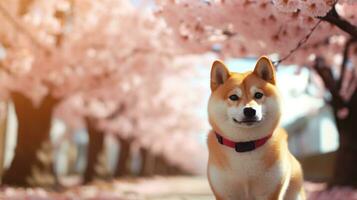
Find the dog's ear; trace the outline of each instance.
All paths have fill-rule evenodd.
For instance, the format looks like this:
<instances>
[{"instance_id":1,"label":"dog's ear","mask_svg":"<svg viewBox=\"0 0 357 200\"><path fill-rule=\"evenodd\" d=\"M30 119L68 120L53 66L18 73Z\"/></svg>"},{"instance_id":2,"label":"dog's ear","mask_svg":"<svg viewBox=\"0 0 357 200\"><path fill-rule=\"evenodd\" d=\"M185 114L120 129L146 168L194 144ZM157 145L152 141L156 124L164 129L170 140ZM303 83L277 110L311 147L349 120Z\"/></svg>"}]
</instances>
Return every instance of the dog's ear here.
<instances>
[{"instance_id":1,"label":"dog's ear","mask_svg":"<svg viewBox=\"0 0 357 200\"><path fill-rule=\"evenodd\" d=\"M215 90L228 79L230 75L229 71L222 61L218 60L217 60L213 62L211 70L211 79L210 81L211 91L213 91Z\"/></svg>"},{"instance_id":2,"label":"dog's ear","mask_svg":"<svg viewBox=\"0 0 357 200\"><path fill-rule=\"evenodd\" d=\"M256 64L254 71L254 73L262 79L270 83L275 85L276 81L275 72L275 68L274 66L268 57L264 56L260 57Z\"/></svg>"}]
</instances>

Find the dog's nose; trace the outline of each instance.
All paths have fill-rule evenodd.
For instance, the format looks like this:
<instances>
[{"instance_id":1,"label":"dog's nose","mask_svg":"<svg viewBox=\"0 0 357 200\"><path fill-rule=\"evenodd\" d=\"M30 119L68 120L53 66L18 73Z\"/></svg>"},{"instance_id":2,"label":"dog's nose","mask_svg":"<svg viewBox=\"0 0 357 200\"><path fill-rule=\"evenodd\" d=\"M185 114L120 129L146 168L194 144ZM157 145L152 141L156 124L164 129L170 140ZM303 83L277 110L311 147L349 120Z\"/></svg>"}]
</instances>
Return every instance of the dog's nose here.
<instances>
[{"instance_id":1,"label":"dog's nose","mask_svg":"<svg viewBox=\"0 0 357 200\"><path fill-rule=\"evenodd\" d=\"M256 114L256 110L250 107L246 107L248 108L244 108L243 112L244 112L245 117L251 118L255 116Z\"/></svg>"}]
</instances>

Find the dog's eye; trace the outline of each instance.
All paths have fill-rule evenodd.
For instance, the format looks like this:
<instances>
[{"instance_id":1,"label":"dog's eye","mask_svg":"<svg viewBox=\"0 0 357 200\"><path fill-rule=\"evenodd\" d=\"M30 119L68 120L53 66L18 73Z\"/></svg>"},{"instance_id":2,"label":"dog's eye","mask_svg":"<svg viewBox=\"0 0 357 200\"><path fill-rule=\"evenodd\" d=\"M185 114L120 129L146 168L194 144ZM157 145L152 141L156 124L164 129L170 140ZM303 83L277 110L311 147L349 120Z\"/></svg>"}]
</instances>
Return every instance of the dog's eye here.
<instances>
[{"instance_id":1,"label":"dog's eye","mask_svg":"<svg viewBox=\"0 0 357 200\"><path fill-rule=\"evenodd\" d=\"M254 94L254 98L257 99L261 99L263 97L263 93L259 92L257 92Z\"/></svg>"},{"instance_id":2,"label":"dog's eye","mask_svg":"<svg viewBox=\"0 0 357 200\"><path fill-rule=\"evenodd\" d=\"M233 94L234 95L230 95L229 98L229 99L233 101L237 101L239 98L237 95Z\"/></svg>"}]
</instances>

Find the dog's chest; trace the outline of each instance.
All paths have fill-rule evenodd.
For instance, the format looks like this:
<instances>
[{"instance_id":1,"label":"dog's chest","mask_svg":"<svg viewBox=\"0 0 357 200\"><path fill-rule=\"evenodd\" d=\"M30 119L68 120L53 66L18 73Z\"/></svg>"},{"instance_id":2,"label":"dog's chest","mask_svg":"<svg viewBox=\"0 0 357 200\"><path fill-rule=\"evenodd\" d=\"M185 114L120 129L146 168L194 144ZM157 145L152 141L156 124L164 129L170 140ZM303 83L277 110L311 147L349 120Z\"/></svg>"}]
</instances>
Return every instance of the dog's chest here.
<instances>
[{"instance_id":1,"label":"dog's chest","mask_svg":"<svg viewBox=\"0 0 357 200\"><path fill-rule=\"evenodd\" d=\"M227 151L229 162L229 166L225 170L214 165L209 165L208 172L213 189L218 193L226 197L224 199L263 199L268 197L276 188L283 176L284 168L278 160L272 167L267 168L262 157L263 151L240 153L230 150Z\"/></svg>"}]
</instances>

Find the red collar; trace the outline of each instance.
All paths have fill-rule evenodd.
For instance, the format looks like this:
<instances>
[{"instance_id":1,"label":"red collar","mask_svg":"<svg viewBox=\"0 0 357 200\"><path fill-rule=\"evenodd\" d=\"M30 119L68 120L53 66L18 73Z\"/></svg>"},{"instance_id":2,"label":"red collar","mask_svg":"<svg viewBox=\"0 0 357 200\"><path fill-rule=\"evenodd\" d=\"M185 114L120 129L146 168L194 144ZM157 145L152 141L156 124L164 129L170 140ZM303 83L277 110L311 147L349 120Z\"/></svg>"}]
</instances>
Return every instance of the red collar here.
<instances>
[{"instance_id":1,"label":"red collar","mask_svg":"<svg viewBox=\"0 0 357 200\"><path fill-rule=\"evenodd\" d=\"M223 145L227 146L231 148L234 148L236 152L245 152L252 151L256 149L265 144L272 135L272 134L269 135L263 138L256 140L244 142L235 142L228 139L224 138L219 134L216 132L215 132L218 142Z\"/></svg>"}]
</instances>

